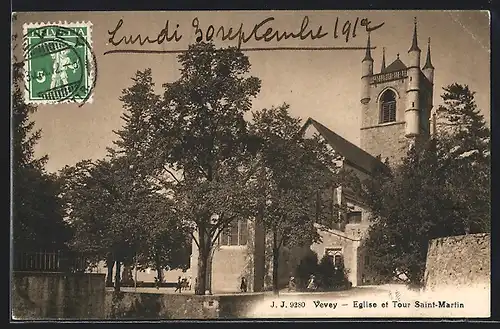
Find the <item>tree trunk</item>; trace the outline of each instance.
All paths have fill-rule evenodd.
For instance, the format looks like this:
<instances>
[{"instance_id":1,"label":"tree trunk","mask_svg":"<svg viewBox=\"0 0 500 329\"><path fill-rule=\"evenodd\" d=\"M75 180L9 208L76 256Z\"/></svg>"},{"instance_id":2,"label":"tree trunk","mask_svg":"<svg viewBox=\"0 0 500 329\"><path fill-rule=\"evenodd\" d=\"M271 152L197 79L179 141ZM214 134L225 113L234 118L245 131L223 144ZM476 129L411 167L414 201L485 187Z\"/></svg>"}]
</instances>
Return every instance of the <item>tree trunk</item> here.
<instances>
[{"instance_id":1,"label":"tree trunk","mask_svg":"<svg viewBox=\"0 0 500 329\"><path fill-rule=\"evenodd\" d=\"M156 255L155 265L157 270L157 275L158 283L160 286L163 281L163 276L162 267L160 261L160 259L158 255Z\"/></svg>"},{"instance_id":2,"label":"tree trunk","mask_svg":"<svg viewBox=\"0 0 500 329\"><path fill-rule=\"evenodd\" d=\"M107 287L112 287L113 285L113 276L114 260L112 256L113 255L108 255L107 259L106 260L107 271L106 284Z\"/></svg>"},{"instance_id":3,"label":"tree trunk","mask_svg":"<svg viewBox=\"0 0 500 329\"><path fill-rule=\"evenodd\" d=\"M273 292L276 295L280 294L279 293L279 271L278 273L279 267L279 249L277 243L277 233L273 231L273 249L272 247L273 253L273 270L272 274Z\"/></svg>"},{"instance_id":4,"label":"tree trunk","mask_svg":"<svg viewBox=\"0 0 500 329\"><path fill-rule=\"evenodd\" d=\"M211 248L209 248L206 265L206 274L207 278L205 290L210 292L211 295L212 293L212 276L213 272L212 269L213 253L213 249Z\"/></svg>"},{"instance_id":5,"label":"tree trunk","mask_svg":"<svg viewBox=\"0 0 500 329\"><path fill-rule=\"evenodd\" d=\"M115 284L114 289L115 287L115 292L119 292L120 291L121 281L121 262L117 260L116 263L115 280Z\"/></svg>"},{"instance_id":6,"label":"tree trunk","mask_svg":"<svg viewBox=\"0 0 500 329\"><path fill-rule=\"evenodd\" d=\"M206 235L204 226L200 226L198 232L199 230L199 246L198 267L197 280L197 284L195 292L196 295L204 295L207 287L207 269L209 253L210 251L209 242Z\"/></svg>"}]
</instances>

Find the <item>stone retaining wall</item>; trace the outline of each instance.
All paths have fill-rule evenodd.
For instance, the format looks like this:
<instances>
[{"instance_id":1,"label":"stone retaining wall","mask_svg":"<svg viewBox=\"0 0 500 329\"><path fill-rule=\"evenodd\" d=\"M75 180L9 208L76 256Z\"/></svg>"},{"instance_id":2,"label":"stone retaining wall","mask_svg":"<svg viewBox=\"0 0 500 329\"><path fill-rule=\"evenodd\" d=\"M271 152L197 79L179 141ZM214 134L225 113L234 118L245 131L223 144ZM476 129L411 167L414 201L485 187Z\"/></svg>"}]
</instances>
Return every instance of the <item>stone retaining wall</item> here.
<instances>
[{"instance_id":1,"label":"stone retaining wall","mask_svg":"<svg viewBox=\"0 0 500 329\"><path fill-rule=\"evenodd\" d=\"M120 292L118 295L111 291L107 291L105 306L107 319L154 319L158 320L167 319L207 319L230 318L238 318L245 317L252 306L257 302L263 299L263 294L219 295L212 295L202 296L182 294L141 293L125 292Z\"/></svg>"},{"instance_id":2,"label":"stone retaining wall","mask_svg":"<svg viewBox=\"0 0 500 329\"><path fill-rule=\"evenodd\" d=\"M80 274L16 272L13 277L12 294L12 315L15 320L79 319L83 320L102 319L149 319L153 320L174 319L200 319L241 318L246 317L249 311L260 301L264 298L263 293L256 293L198 296L191 294L124 292L116 293L112 290L105 288L105 274Z\"/></svg>"},{"instance_id":3,"label":"stone retaining wall","mask_svg":"<svg viewBox=\"0 0 500 329\"><path fill-rule=\"evenodd\" d=\"M78 318L95 319L104 317L105 284L105 274L90 274L86 273L78 274L73 274L38 272L14 272L12 279L12 318L21 320L32 319L73 319Z\"/></svg>"},{"instance_id":4,"label":"stone retaining wall","mask_svg":"<svg viewBox=\"0 0 500 329\"><path fill-rule=\"evenodd\" d=\"M490 234L472 234L468 235L457 236L435 239L430 241L427 256L425 275L425 288L431 290L449 287L460 288L458 287L486 286L490 286L491 269Z\"/></svg>"}]
</instances>

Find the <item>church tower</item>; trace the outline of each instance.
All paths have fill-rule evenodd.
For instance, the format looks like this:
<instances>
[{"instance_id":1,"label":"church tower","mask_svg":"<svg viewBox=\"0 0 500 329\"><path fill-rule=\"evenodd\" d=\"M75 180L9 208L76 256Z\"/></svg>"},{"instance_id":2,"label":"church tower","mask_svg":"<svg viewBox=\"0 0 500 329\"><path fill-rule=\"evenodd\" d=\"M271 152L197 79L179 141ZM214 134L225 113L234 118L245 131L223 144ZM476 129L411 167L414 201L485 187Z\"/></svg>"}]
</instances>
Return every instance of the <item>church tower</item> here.
<instances>
[{"instance_id":1,"label":"church tower","mask_svg":"<svg viewBox=\"0 0 500 329\"><path fill-rule=\"evenodd\" d=\"M381 69L379 73L373 73L373 65L374 61L371 54L371 45L370 34L368 34L367 46L365 56L362 61L361 89L361 148L375 157L379 156L383 162L387 157L390 163L397 163L405 156L410 145L418 146L430 136L430 112L432 107L434 68L431 62L430 49L430 38L427 49L427 56L424 68L420 67L421 51L418 45L417 23L415 18L412 42L407 57L408 66L404 64L399 55L392 63L386 66L385 49L383 49Z\"/></svg>"}]
</instances>

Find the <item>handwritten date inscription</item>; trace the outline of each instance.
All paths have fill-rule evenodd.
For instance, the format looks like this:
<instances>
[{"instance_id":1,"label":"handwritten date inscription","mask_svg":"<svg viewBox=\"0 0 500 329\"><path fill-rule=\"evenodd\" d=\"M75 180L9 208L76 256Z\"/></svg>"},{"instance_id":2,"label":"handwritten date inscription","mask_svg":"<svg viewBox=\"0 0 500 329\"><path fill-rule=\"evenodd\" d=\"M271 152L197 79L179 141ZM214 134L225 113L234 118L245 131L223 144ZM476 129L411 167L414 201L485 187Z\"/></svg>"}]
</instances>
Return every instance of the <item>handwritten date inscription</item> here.
<instances>
[{"instance_id":1,"label":"handwritten date inscription","mask_svg":"<svg viewBox=\"0 0 500 329\"><path fill-rule=\"evenodd\" d=\"M321 25L312 28L309 26L310 20L308 16L304 16L299 29L293 32L280 30L272 27L272 22L276 19L273 17L269 17L254 25L250 30L246 30L242 22L238 28L220 26L215 28L212 24L203 29L197 16L194 18L191 25L194 29L194 35L197 42L205 41L210 42L216 39L224 41L237 41L238 48L250 41L263 41L268 42L285 40L289 39L312 40L320 39L326 37L330 33ZM179 24L173 29L170 28L168 19L164 28L154 37L146 36L144 37L140 34L124 36L120 36L120 30L124 24L123 19L120 19L113 30L108 31L109 39L109 43L114 46L124 45L135 45L156 44L160 45L165 42L179 42L183 37L179 30ZM346 43L357 36L358 28L364 28L365 32L370 32L380 28L386 23L383 22L374 26L368 18L360 18L358 17L354 20L342 20L338 17L333 22L332 31L333 39L344 38Z\"/></svg>"}]
</instances>

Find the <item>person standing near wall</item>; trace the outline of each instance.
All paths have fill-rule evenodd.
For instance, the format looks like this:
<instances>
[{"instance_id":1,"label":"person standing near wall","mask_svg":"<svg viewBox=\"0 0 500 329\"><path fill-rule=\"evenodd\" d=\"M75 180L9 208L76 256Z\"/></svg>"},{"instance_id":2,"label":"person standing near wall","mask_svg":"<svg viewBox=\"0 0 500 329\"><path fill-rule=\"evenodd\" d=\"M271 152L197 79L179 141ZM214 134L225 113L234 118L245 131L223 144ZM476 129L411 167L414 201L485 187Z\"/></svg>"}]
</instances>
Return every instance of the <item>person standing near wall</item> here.
<instances>
[{"instance_id":1,"label":"person standing near wall","mask_svg":"<svg viewBox=\"0 0 500 329\"><path fill-rule=\"evenodd\" d=\"M175 291L174 292L180 291L178 292L181 293L182 287L182 280L180 275L178 278L178 279Z\"/></svg>"},{"instance_id":2,"label":"person standing near wall","mask_svg":"<svg viewBox=\"0 0 500 329\"><path fill-rule=\"evenodd\" d=\"M245 277L243 277L241 278L240 291L243 292L247 292L247 283Z\"/></svg>"},{"instance_id":3,"label":"person standing near wall","mask_svg":"<svg viewBox=\"0 0 500 329\"><path fill-rule=\"evenodd\" d=\"M289 292L292 292L296 291L296 285L294 276L291 276L289 280L288 289Z\"/></svg>"}]
</instances>

